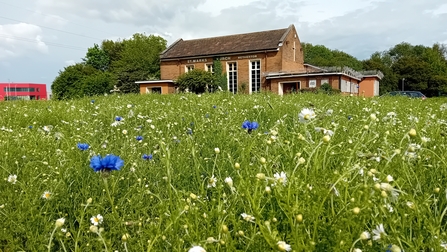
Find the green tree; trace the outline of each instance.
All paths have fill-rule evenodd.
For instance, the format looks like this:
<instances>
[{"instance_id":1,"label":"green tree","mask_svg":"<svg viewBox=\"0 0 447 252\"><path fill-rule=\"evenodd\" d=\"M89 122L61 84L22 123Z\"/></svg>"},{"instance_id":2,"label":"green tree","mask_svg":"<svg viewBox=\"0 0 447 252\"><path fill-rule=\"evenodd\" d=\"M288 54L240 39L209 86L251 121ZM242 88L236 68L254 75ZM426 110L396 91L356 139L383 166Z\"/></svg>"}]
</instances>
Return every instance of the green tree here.
<instances>
[{"instance_id":1,"label":"green tree","mask_svg":"<svg viewBox=\"0 0 447 252\"><path fill-rule=\"evenodd\" d=\"M54 99L64 99L75 98L84 96L83 89L83 82L86 77L96 74L99 70L95 69L93 66L82 63L77 63L77 64L65 67L63 71L59 71L59 75L54 80L51 87Z\"/></svg>"},{"instance_id":2,"label":"green tree","mask_svg":"<svg viewBox=\"0 0 447 252\"><path fill-rule=\"evenodd\" d=\"M362 70L363 65L361 61L354 57L342 51L336 50L332 50L322 45L313 45L309 43L302 43L302 45L304 56L304 61L305 63L317 66L326 67L335 66L342 67L346 66L358 71Z\"/></svg>"},{"instance_id":3,"label":"green tree","mask_svg":"<svg viewBox=\"0 0 447 252\"><path fill-rule=\"evenodd\" d=\"M392 91L399 90L398 84L399 78L393 71L391 67L392 63L391 57L385 53L376 52L371 55L370 59L363 61L363 70L378 70L382 72L384 76L380 81L380 86L379 90L380 94L383 94Z\"/></svg>"},{"instance_id":4,"label":"green tree","mask_svg":"<svg viewBox=\"0 0 447 252\"><path fill-rule=\"evenodd\" d=\"M203 93L208 91L214 90L218 87L215 76L210 72L199 69L195 69L179 76L176 82L180 90L183 91L187 90L194 93Z\"/></svg>"},{"instance_id":5,"label":"green tree","mask_svg":"<svg viewBox=\"0 0 447 252\"><path fill-rule=\"evenodd\" d=\"M216 81L217 86L221 88L222 90L226 91L227 89L227 77L225 73L223 73L223 69L222 64L220 60L217 59L213 61L214 73Z\"/></svg>"},{"instance_id":6,"label":"green tree","mask_svg":"<svg viewBox=\"0 0 447 252\"><path fill-rule=\"evenodd\" d=\"M139 85L134 83L137 81L146 80L154 77L159 78L160 76L160 60L159 56L162 51L166 49L166 40L159 36L140 34L136 33L131 39L123 40L122 42L122 48L116 61L112 61L111 65L114 73L117 79L117 85L123 93L139 93Z\"/></svg>"},{"instance_id":7,"label":"green tree","mask_svg":"<svg viewBox=\"0 0 447 252\"><path fill-rule=\"evenodd\" d=\"M87 50L86 57L82 60L88 65L90 65L96 69L103 71L106 71L109 67L110 63L110 59L106 51L98 45L94 43L94 47L88 48L88 52Z\"/></svg>"},{"instance_id":8,"label":"green tree","mask_svg":"<svg viewBox=\"0 0 447 252\"><path fill-rule=\"evenodd\" d=\"M94 74L86 76L82 81L82 91L83 95L91 96L95 95L99 95L103 94L108 93L113 89L114 78L112 74L111 73L98 71Z\"/></svg>"}]
</instances>

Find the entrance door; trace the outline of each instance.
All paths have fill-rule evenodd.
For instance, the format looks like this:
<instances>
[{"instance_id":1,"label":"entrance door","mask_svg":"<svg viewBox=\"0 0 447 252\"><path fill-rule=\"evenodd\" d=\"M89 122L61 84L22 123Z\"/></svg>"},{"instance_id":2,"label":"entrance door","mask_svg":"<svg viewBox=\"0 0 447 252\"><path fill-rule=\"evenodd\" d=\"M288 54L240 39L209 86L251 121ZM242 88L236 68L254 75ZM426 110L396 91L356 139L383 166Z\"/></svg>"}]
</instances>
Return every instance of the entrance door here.
<instances>
[{"instance_id":1,"label":"entrance door","mask_svg":"<svg viewBox=\"0 0 447 252\"><path fill-rule=\"evenodd\" d=\"M284 82L286 83L282 83L282 87L284 95L285 94L296 93L300 88L300 82Z\"/></svg>"}]
</instances>

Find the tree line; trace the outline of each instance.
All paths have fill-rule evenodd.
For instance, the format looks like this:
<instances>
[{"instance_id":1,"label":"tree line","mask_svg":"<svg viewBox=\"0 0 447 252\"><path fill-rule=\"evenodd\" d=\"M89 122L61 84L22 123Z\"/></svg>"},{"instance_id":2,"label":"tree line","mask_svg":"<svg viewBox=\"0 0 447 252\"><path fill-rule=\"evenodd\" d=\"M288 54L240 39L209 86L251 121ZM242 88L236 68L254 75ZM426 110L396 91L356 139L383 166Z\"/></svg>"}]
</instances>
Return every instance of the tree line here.
<instances>
[{"instance_id":1,"label":"tree line","mask_svg":"<svg viewBox=\"0 0 447 252\"><path fill-rule=\"evenodd\" d=\"M99 95L113 91L124 93L139 93L139 86L134 82L144 80L155 80L160 78L160 53L166 49L167 42L163 37L136 33L131 38L116 41L104 40L100 45L95 44L87 50L85 57L78 63L68 66L61 70L53 82L51 87L54 99L68 99L86 96ZM332 50L322 45L313 45L309 43L302 43L304 55L304 62L316 66L346 66L358 71L367 70L379 70L384 74L384 78L380 81L380 94L396 90L418 90L429 96L435 96L447 94L447 45L437 43L432 46L414 45L403 42L385 51L373 53L369 59L359 60L353 56L338 50ZM215 77L204 75L208 83L214 79L213 89L226 89L226 77L221 74L222 68L219 62L215 62ZM187 88L189 84L193 86L200 78L201 73L193 72L194 76L187 77L183 76L179 77L181 84L179 86L182 90ZM195 91L203 89L195 86Z\"/></svg>"},{"instance_id":2,"label":"tree line","mask_svg":"<svg viewBox=\"0 0 447 252\"><path fill-rule=\"evenodd\" d=\"M438 43L433 44L433 46L413 45L403 42L387 50L373 53L368 60L359 60L352 56L342 51L329 49L321 45L313 45L309 43L303 43L304 59L305 63L318 66L347 66L357 71L368 70L379 70L384 74L384 78L380 82L380 94L403 89L408 90L420 91L428 96L447 95L447 45Z\"/></svg>"}]
</instances>

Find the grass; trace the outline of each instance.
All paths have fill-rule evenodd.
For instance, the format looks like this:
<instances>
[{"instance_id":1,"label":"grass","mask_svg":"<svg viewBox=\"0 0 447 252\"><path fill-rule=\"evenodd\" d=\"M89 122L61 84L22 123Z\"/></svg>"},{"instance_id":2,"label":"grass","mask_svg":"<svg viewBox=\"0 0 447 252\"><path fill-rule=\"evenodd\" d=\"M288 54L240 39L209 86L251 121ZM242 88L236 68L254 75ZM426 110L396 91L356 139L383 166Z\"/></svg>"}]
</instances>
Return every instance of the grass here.
<instances>
[{"instance_id":1,"label":"grass","mask_svg":"<svg viewBox=\"0 0 447 252\"><path fill-rule=\"evenodd\" d=\"M306 94L279 96L270 94L246 95L222 94L187 95L116 95L68 101L0 102L1 119L0 126L0 176L5 179L0 182L0 250L6 251L187 251L196 245L211 251L358 251L441 251L447 240L445 215L447 211L446 188L446 142L447 126L445 101L441 99L418 100L402 98L363 98ZM125 163L120 170L95 173L89 164L93 156L118 155ZM260 127L250 133L241 127L244 120L257 121ZM298 115L305 107L314 111L315 119L311 114L303 124ZM91 219L99 214L104 218L95 226ZM77 148L77 143L87 143L89 148L83 151ZM143 154L152 155L152 159L142 159ZM116 124L116 115L124 119Z\"/></svg>"}]
</instances>

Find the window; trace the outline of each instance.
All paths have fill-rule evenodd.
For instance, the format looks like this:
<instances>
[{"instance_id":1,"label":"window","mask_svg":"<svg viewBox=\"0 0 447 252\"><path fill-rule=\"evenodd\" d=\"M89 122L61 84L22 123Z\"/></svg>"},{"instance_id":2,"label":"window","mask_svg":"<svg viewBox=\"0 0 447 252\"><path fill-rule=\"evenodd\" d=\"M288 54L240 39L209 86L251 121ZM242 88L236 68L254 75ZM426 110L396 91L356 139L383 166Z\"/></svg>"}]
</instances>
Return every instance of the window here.
<instances>
[{"instance_id":1,"label":"window","mask_svg":"<svg viewBox=\"0 0 447 252\"><path fill-rule=\"evenodd\" d=\"M6 92L34 92L35 90L35 88L23 88L11 87L13 88L9 87L5 87L4 90Z\"/></svg>"},{"instance_id":2,"label":"window","mask_svg":"<svg viewBox=\"0 0 447 252\"><path fill-rule=\"evenodd\" d=\"M261 69L260 65L260 61L251 61L250 64L251 75L250 78L250 93L256 92L260 92L261 86L261 78L260 73L261 75L260 69Z\"/></svg>"},{"instance_id":3,"label":"window","mask_svg":"<svg viewBox=\"0 0 447 252\"><path fill-rule=\"evenodd\" d=\"M157 94L161 94L162 92L162 88L160 87L146 87L146 93Z\"/></svg>"},{"instance_id":4,"label":"window","mask_svg":"<svg viewBox=\"0 0 447 252\"><path fill-rule=\"evenodd\" d=\"M316 80L309 80L309 88L316 88Z\"/></svg>"},{"instance_id":5,"label":"window","mask_svg":"<svg viewBox=\"0 0 447 252\"><path fill-rule=\"evenodd\" d=\"M40 90L41 89L37 88L37 92L40 92Z\"/></svg>"},{"instance_id":6,"label":"window","mask_svg":"<svg viewBox=\"0 0 447 252\"><path fill-rule=\"evenodd\" d=\"M214 65L212 64L206 64L205 66L205 70L209 72L214 73Z\"/></svg>"},{"instance_id":7,"label":"window","mask_svg":"<svg viewBox=\"0 0 447 252\"><path fill-rule=\"evenodd\" d=\"M232 93L234 94L237 93L237 63L235 62L230 62L232 63L228 63L227 68L228 66L228 90Z\"/></svg>"},{"instance_id":8,"label":"window","mask_svg":"<svg viewBox=\"0 0 447 252\"><path fill-rule=\"evenodd\" d=\"M185 72L189 72L193 70L194 69L194 65L187 65L185 71Z\"/></svg>"},{"instance_id":9,"label":"window","mask_svg":"<svg viewBox=\"0 0 447 252\"><path fill-rule=\"evenodd\" d=\"M322 79L321 81L321 85L325 84L329 84L329 80L327 79Z\"/></svg>"}]
</instances>

